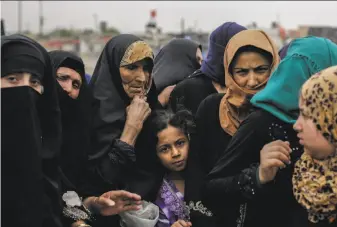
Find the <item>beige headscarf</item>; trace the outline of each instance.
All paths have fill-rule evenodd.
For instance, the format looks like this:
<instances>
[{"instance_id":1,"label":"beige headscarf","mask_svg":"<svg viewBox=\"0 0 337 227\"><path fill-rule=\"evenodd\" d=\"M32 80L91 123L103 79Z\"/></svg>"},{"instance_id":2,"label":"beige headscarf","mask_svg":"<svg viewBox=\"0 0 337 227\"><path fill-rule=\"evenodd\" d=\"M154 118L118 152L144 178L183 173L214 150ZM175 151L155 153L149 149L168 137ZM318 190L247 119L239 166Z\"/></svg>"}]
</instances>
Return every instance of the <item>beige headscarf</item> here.
<instances>
[{"instance_id":1,"label":"beige headscarf","mask_svg":"<svg viewBox=\"0 0 337 227\"><path fill-rule=\"evenodd\" d=\"M229 71L229 67L237 51L242 47L250 45L264 50L268 52L272 55L273 59L271 66L271 74L275 69L280 61L277 48L272 40L264 31L258 30L245 30L238 33L231 38L226 47L224 55L224 61L225 75L226 87L227 87L225 96L222 99L220 104L219 113L220 123L222 127L228 134L233 135L237 130L240 124L238 113L234 109L240 108L244 104L246 100L246 96L255 94L264 87L268 80L268 79L261 84L257 87L253 89L248 89L240 87L234 80L233 77Z\"/></svg>"},{"instance_id":2,"label":"beige headscarf","mask_svg":"<svg viewBox=\"0 0 337 227\"><path fill-rule=\"evenodd\" d=\"M335 221L337 216L337 152L325 160L315 160L305 152L296 163L293 176L293 191L296 199L308 212L310 221L316 223L321 220L327 220L331 222ZM312 119L318 129L327 140L337 148L337 66L333 66L318 73L311 77L303 86L301 92L301 97L303 101L302 109L304 114Z\"/></svg>"}]
</instances>

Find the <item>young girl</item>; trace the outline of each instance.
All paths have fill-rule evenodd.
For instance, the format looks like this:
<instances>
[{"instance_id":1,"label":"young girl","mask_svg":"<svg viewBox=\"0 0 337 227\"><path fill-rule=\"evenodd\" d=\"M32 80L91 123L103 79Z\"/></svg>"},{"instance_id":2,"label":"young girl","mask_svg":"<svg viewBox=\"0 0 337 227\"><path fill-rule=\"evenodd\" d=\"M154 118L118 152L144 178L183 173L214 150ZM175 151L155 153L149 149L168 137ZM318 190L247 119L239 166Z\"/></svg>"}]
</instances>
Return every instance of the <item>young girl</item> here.
<instances>
[{"instance_id":1,"label":"young girl","mask_svg":"<svg viewBox=\"0 0 337 227\"><path fill-rule=\"evenodd\" d=\"M293 128L298 132L298 137L304 148L304 152L300 159L296 164L293 176L293 192L297 201L307 210L309 221L318 225L327 225L328 223L334 226L337 224L336 218L337 214L337 66L333 66L311 77L303 86L301 91L299 105L300 111L300 115Z\"/></svg>"},{"instance_id":2,"label":"young girl","mask_svg":"<svg viewBox=\"0 0 337 227\"><path fill-rule=\"evenodd\" d=\"M162 174L162 182L155 192L157 196L154 203L160 208L159 220L156 227L165 227L169 226L176 227L184 227L195 226L212 226L212 212L201 204L199 192L202 177L196 156L190 148L190 140L195 130L195 126L194 119L190 112L185 110L179 111L175 114L169 110L158 110L150 118L151 133L153 137L150 141L155 141L150 148L152 158L158 163L156 171Z\"/></svg>"}]
</instances>

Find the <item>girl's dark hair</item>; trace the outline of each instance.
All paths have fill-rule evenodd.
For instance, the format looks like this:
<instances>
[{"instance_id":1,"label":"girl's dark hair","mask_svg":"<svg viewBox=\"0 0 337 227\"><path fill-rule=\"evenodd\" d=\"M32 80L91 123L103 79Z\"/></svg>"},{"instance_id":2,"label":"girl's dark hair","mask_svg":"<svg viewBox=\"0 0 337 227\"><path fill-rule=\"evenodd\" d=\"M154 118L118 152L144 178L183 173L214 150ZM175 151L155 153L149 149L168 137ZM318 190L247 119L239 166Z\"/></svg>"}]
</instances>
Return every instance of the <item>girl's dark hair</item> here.
<instances>
[{"instance_id":1,"label":"girl's dark hair","mask_svg":"<svg viewBox=\"0 0 337 227\"><path fill-rule=\"evenodd\" d=\"M175 113L171 110L167 109L169 110L158 110L154 112L150 119L150 124L153 131L155 137L157 137L157 134L161 131L168 127L168 125L178 128L188 137L189 137L189 135L195 132L195 121L193 116L191 112L187 110L181 110Z\"/></svg>"},{"instance_id":2,"label":"girl's dark hair","mask_svg":"<svg viewBox=\"0 0 337 227\"><path fill-rule=\"evenodd\" d=\"M145 156L139 158L144 158L147 160L142 160L149 164L147 165L152 165L161 166L157 157L156 151L156 147L158 142L158 138L157 134L161 131L165 129L170 125L179 129L189 138L195 133L196 129L195 121L194 117L190 111L186 110L180 110L175 113L169 109L163 110L157 110L152 113L147 121L144 130L147 136L147 141L148 141L146 149Z\"/></svg>"},{"instance_id":3,"label":"girl's dark hair","mask_svg":"<svg viewBox=\"0 0 337 227\"><path fill-rule=\"evenodd\" d=\"M232 75L233 73L233 68L236 63L238 57L241 53L248 52L253 52L261 54L261 55L267 59L270 65L271 65L273 61L273 57L271 53L267 51L257 47L251 45L247 45L247 46L240 47L235 54L234 57L229 66L229 71Z\"/></svg>"}]
</instances>

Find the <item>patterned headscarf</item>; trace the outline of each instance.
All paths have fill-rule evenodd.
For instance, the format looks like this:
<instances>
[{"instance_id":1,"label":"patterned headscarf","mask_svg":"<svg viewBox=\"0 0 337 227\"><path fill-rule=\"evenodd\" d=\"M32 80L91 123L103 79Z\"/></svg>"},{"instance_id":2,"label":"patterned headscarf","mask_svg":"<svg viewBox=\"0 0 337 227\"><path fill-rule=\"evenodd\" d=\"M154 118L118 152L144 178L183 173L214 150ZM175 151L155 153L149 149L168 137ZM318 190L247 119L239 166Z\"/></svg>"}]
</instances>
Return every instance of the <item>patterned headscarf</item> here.
<instances>
[{"instance_id":1,"label":"patterned headscarf","mask_svg":"<svg viewBox=\"0 0 337 227\"><path fill-rule=\"evenodd\" d=\"M313 159L310 155L304 153L299 161L296 163L293 178L293 190L295 197L300 204L308 210L310 221L316 223L321 220L327 220L330 222L336 221L337 213L337 153L335 153L323 161ZM337 66L333 66L314 75L303 85L301 93L303 113L312 119L317 128L327 140L337 148Z\"/></svg>"}]
</instances>

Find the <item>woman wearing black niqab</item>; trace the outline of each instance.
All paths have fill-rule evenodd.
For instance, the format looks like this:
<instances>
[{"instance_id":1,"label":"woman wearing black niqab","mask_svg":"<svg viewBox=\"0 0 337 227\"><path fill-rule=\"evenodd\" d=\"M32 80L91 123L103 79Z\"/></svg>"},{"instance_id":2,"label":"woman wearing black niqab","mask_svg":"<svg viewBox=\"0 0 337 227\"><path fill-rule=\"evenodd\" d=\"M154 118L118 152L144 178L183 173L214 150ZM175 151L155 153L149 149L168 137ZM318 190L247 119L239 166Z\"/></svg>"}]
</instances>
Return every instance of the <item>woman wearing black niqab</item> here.
<instances>
[{"instance_id":1,"label":"woman wearing black niqab","mask_svg":"<svg viewBox=\"0 0 337 227\"><path fill-rule=\"evenodd\" d=\"M2 100L1 104L2 130L1 136L2 144L2 169L5 173L2 177L2 223L9 226L23 226L42 227L46 226L61 227L59 217L61 213L58 186L58 156L61 138L60 112L56 92L56 83L51 62L47 52L42 46L30 38L20 35L2 36L1 41L1 92Z\"/></svg>"}]
</instances>

